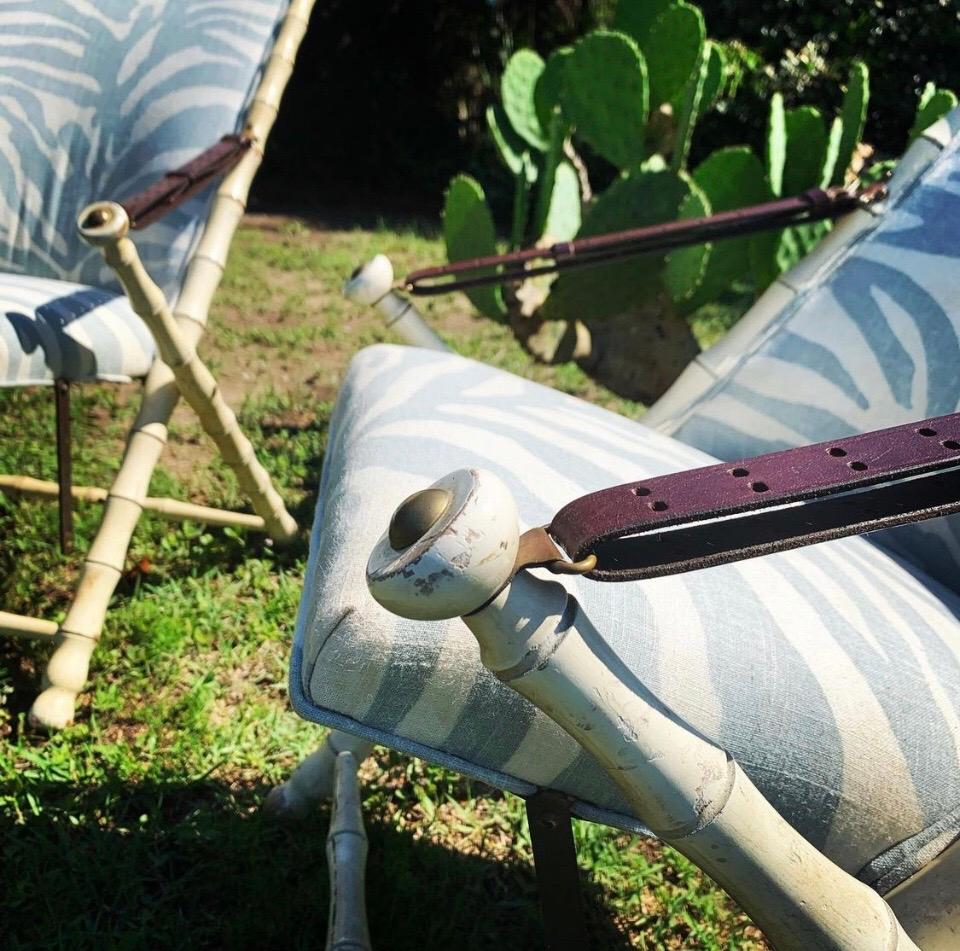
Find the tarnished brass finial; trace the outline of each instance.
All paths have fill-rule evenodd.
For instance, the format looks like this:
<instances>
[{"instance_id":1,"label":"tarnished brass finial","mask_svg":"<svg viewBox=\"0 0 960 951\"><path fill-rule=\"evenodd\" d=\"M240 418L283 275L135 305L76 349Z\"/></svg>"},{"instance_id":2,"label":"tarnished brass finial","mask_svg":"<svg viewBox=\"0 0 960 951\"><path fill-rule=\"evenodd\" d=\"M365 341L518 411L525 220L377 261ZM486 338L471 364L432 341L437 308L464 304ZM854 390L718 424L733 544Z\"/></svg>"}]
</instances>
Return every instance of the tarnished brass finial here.
<instances>
[{"instance_id":1,"label":"tarnished brass finial","mask_svg":"<svg viewBox=\"0 0 960 951\"><path fill-rule=\"evenodd\" d=\"M396 551L400 551L412 545L426 534L444 514L452 501L452 493L442 489L431 488L417 492L407 498L396 510L389 525L388 536L391 547Z\"/></svg>"},{"instance_id":2,"label":"tarnished brass finial","mask_svg":"<svg viewBox=\"0 0 960 951\"><path fill-rule=\"evenodd\" d=\"M92 209L83 221L83 227L88 229L99 228L109 223L113 216L112 210L108 207L103 206L99 206Z\"/></svg>"}]
</instances>

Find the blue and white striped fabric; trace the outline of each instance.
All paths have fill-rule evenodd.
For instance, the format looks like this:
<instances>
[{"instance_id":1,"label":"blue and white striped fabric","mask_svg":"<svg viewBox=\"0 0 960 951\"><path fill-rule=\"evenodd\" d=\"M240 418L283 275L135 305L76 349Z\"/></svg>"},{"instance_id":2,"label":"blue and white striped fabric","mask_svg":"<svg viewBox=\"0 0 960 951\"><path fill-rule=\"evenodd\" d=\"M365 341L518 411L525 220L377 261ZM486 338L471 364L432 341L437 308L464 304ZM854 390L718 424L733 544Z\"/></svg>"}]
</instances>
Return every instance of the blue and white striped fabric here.
<instances>
[{"instance_id":1,"label":"blue and white striped fabric","mask_svg":"<svg viewBox=\"0 0 960 951\"><path fill-rule=\"evenodd\" d=\"M77 237L75 221L80 210L92 200L125 198L214 143L220 136L237 131L288 0L45 0L0 0L0 269L118 289L100 255ZM209 189L139 234L136 242L147 269L170 297L178 293L180 277L213 194Z\"/></svg>"},{"instance_id":2,"label":"blue and white striped fabric","mask_svg":"<svg viewBox=\"0 0 960 951\"><path fill-rule=\"evenodd\" d=\"M732 459L890 426L960 410L960 113L958 109L913 145L893 186L893 196L873 217L862 212L770 290L727 339L703 355L644 421L722 459ZM941 581L960 591L960 519L953 517L895 529L876 537Z\"/></svg>"},{"instance_id":3,"label":"blue and white striped fabric","mask_svg":"<svg viewBox=\"0 0 960 951\"><path fill-rule=\"evenodd\" d=\"M146 326L132 310L125 296L97 288L47 279L0 273L0 387L52 384L57 378L75 382L128 382L145 376L155 356L154 341Z\"/></svg>"},{"instance_id":4,"label":"blue and white striped fabric","mask_svg":"<svg viewBox=\"0 0 960 951\"><path fill-rule=\"evenodd\" d=\"M687 722L731 751L769 799L799 831L841 865L884 892L929 860L960 832L960 598L868 541L855 538L709 570L633 584L608 585L564 578L623 665ZM521 794L548 786L574 796L579 814L628 829L640 828L609 778L565 732L481 667L476 642L460 620L428 624L396 618L373 601L364 584L365 561L396 505L409 494L457 467L480 466L496 472L514 492L524 526L544 524L561 505L589 491L707 463L711 459L697 450L591 405L455 355L378 345L356 357L341 390L332 424L296 637L290 684L294 705L301 715L443 764Z\"/></svg>"}]
</instances>

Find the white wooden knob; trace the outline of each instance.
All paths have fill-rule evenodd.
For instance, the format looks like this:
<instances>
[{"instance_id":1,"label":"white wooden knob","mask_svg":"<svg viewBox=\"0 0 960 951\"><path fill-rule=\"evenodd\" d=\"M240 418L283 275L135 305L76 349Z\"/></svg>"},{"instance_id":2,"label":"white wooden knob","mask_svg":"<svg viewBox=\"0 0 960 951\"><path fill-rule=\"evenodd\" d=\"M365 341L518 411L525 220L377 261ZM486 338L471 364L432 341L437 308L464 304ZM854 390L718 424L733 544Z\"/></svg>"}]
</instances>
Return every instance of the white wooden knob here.
<instances>
[{"instance_id":1,"label":"white wooden knob","mask_svg":"<svg viewBox=\"0 0 960 951\"><path fill-rule=\"evenodd\" d=\"M394 282L394 271L390 261L384 254L377 254L373 259L356 269L344 286L343 293L351 300L367 305L375 305L390 292Z\"/></svg>"},{"instance_id":2,"label":"white wooden knob","mask_svg":"<svg viewBox=\"0 0 960 951\"><path fill-rule=\"evenodd\" d=\"M367 584L374 598L390 612L418 620L440 620L469 614L488 602L512 578L520 536L516 506L509 491L500 479L486 470L462 469L443 477L427 489L410 497L398 508L390 525L375 546L367 564Z\"/></svg>"}]
</instances>

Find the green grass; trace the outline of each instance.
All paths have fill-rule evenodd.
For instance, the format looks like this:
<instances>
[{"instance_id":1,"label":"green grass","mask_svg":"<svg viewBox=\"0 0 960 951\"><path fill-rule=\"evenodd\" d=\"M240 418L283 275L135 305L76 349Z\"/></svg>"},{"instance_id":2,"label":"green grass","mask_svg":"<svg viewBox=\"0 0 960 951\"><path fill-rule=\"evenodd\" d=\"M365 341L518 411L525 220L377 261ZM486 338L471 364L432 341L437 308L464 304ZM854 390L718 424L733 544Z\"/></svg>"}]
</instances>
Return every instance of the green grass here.
<instances>
[{"instance_id":1,"label":"green grass","mask_svg":"<svg viewBox=\"0 0 960 951\"><path fill-rule=\"evenodd\" d=\"M25 719L47 651L21 642L0 642L0 812L4 888L0 892L2 948L243 948L323 946L326 919L325 808L292 828L267 821L258 812L262 798L319 741L322 731L297 719L287 708L286 666L307 551L305 535L290 549L276 551L258 535L171 523L146 515L137 530L74 727L49 737L31 732ZM322 232L290 222L241 229L212 321L204 356L221 369L226 391L251 392L242 405L242 421L302 526L310 523L333 397L349 357L358 347L386 337L374 318L341 300L337 288L356 263L379 249L393 256L399 269L441 258L438 241L411 232ZM365 809L370 836L369 903L374 945L379 948L538 948L542 942L523 803L443 769L381 750L363 768ZM763 942L735 906L679 854L649 841L579 821L575 830L595 948L760 948ZM57 552L55 505L0 499L0 606L59 620L69 601L81 558ZM643 409L601 389L572 364L554 368L534 365L502 327L472 318L458 299L436 299L427 308L431 320L460 351L636 417ZM74 397L75 481L108 485L136 404L136 389L88 387ZM154 477L150 491L242 508L233 476L214 458L189 414L177 411L170 453ZM0 391L0 471L54 477L50 392ZM83 552L97 526L98 507L78 509L78 550Z\"/></svg>"}]
</instances>

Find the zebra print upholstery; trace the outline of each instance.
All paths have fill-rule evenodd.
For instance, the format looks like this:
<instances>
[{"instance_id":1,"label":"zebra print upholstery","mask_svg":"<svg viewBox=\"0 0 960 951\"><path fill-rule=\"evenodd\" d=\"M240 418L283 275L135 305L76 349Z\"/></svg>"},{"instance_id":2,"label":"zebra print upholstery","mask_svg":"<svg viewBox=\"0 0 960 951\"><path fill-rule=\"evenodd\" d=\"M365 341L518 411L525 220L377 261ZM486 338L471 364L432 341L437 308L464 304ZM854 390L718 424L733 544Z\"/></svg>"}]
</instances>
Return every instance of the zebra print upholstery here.
<instances>
[{"instance_id":1,"label":"zebra print upholstery","mask_svg":"<svg viewBox=\"0 0 960 951\"><path fill-rule=\"evenodd\" d=\"M845 868L884 892L935 856L960 832L960 597L866 539L855 538L699 572L635 584L607 585L561 578L576 594L629 677L636 677L689 723L733 753L766 796L799 831ZM574 796L579 815L636 831L638 823L603 770L550 720L488 673L480 664L476 642L461 621L426 623L399 619L380 608L366 591L365 561L396 505L407 495L457 467L478 466L493 470L513 491L525 526L544 524L561 505L587 491L708 463L706 454L617 415L455 355L379 345L360 352L343 384L331 428L289 681L292 699L300 715L429 759L522 795L547 786Z\"/></svg>"},{"instance_id":2,"label":"zebra print upholstery","mask_svg":"<svg viewBox=\"0 0 960 951\"><path fill-rule=\"evenodd\" d=\"M132 310L125 296L96 288L47 279L0 273L0 387L52 384L57 378L75 382L128 382L145 376L155 356L154 341L147 328Z\"/></svg>"},{"instance_id":3,"label":"zebra print upholstery","mask_svg":"<svg viewBox=\"0 0 960 951\"><path fill-rule=\"evenodd\" d=\"M899 424L960 409L960 109L930 129L910 148L892 185L893 197L871 215L861 211L843 224L809 258L779 280L726 340L704 353L644 421L721 459L731 459ZM876 537L942 582L960 592L960 517L895 528Z\"/></svg>"},{"instance_id":4,"label":"zebra print upholstery","mask_svg":"<svg viewBox=\"0 0 960 951\"><path fill-rule=\"evenodd\" d=\"M0 270L70 281L113 290L119 289L98 253L77 238L76 215L91 200L125 198L238 128L288 0L23 0L0 0ZM139 234L137 242L144 265L170 298L174 296L212 195L209 189Z\"/></svg>"}]
</instances>

